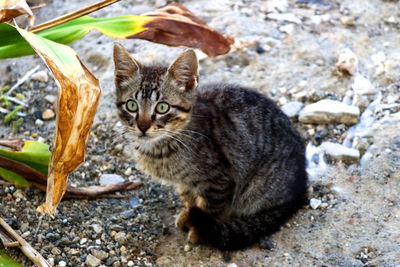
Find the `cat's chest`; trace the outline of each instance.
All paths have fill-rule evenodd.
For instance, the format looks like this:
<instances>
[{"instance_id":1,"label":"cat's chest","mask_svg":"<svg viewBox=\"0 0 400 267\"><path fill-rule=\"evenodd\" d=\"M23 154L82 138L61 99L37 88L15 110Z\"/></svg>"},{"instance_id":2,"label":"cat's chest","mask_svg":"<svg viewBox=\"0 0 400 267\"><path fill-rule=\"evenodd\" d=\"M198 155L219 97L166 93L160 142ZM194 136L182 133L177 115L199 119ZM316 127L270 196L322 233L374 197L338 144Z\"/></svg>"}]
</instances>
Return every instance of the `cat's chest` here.
<instances>
[{"instance_id":1,"label":"cat's chest","mask_svg":"<svg viewBox=\"0 0 400 267\"><path fill-rule=\"evenodd\" d=\"M160 157L151 157L137 152L135 156L136 156L136 165L137 169L147 174L154 178L160 179L168 182L177 183L183 179L183 177L187 172L187 168L184 167L186 163L179 159L179 155L171 156L167 158L163 157L159 158Z\"/></svg>"}]
</instances>

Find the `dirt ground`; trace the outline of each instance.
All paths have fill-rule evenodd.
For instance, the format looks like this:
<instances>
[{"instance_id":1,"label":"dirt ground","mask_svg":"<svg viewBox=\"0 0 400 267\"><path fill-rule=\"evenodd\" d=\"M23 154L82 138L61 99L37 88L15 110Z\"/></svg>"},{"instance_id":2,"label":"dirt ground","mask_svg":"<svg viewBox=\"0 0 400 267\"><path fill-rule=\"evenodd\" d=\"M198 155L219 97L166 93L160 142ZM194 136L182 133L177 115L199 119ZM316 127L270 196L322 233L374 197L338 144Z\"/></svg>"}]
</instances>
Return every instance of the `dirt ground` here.
<instances>
[{"instance_id":1,"label":"dirt ground","mask_svg":"<svg viewBox=\"0 0 400 267\"><path fill-rule=\"evenodd\" d=\"M123 199L79 200L62 201L55 220L40 216L34 211L44 200L44 194L33 188L19 190L5 182L0 183L0 215L17 230L46 258L55 266L318 266L400 266L400 139L399 86L390 86L400 81L400 5L399 1L363 0L358 1L300 0L209 1L190 0L179 1L212 27L242 42L249 42L253 44L217 58L200 58L200 84L211 82L225 82L238 83L255 89L275 100L280 106L295 100L308 104L326 98L342 101L352 90L354 76L342 74L334 67L343 48L350 48L359 59L359 72L366 77L377 90L375 94L355 103L362 111L381 94L382 104L373 115L367 149L371 154L370 160L350 165L340 162L330 161L324 171L310 178L310 197L322 201L318 208L304 207L279 231L271 236L274 246L271 250L260 249L258 245L226 255L214 249L203 246L186 247L185 235L174 228L173 223L181 205L172 189L149 180L135 170L128 141L124 136L116 115L113 80L112 47L114 40L94 31L71 45L86 65L101 82L102 96L93 127L86 162L70 176L70 183L79 186L98 185L100 176L106 173L118 174L126 180L141 179L145 182L139 190L123 194ZM27 115L18 134L12 134L10 126L0 123L0 139L24 138L37 140L39 135L45 143L51 144L56 120L45 121L43 125L35 124L37 111L53 107L44 97L57 93L55 82L50 77L48 82L29 80L15 91L24 94L29 107L22 109ZM158 62L168 64L183 50L139 40L118 40L136 58L144 62ZM0 61L0 86L12 85L29 70L39 65L41 70L47 70L37 55ZM316 141L316 134L324 141L344 142L349 132L349 126L343 124L313 125L295 122L307 143ZM122 1L92 14L101 17L143 13L165 5L168 1L148 0ZM48 1L46 7L36 12L38 24L96 1L54 0ZM26 266L33 266L17 249L4 248L0 245L1 249ZM277 19L267 14L286 15ZM93 255L101 261L91 261Z\"/></svg>"}]
</instances>

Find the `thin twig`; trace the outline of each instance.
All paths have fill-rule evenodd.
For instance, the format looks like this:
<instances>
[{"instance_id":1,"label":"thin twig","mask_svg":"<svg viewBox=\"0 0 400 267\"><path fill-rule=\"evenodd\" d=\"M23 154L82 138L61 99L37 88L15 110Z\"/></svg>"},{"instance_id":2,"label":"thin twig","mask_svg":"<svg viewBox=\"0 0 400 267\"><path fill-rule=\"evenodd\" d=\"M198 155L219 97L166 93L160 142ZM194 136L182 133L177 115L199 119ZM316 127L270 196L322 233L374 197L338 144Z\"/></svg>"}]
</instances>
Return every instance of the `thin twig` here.
<instances>
[{"instance_id":1,"label":"thin twig","mask_svg":"<svg viewBox=\"0 0 400 267\"><path fill-rule=\"evenodd\" d=\"M142 185L142 181L128 181L123 183L108 185L100 186L78 187L74 187L70 185L67 185L66 191L62 199L70 198L68 199L90 199L99 198L104 195L108 195L116 192L134 190ZM23 163L0 156L0 167L16 173L25 178L30 183L34 186L43 191L46 191L47 183L47 176L44 174Z\"/></svg>"},{"instance_id":2,"label":"thin twig","mask_svg":"<svg viewBox=\"0 0 400 267\"><path fill-rule=\"evenodd\" d=\"M22 78L18 80L16 84L10 88L11 89L7 91L6 95L11 95L11 94L16 88L22 84L32 75L38 70L40 66L37 66L25 74Z\"/></svg>"},{"instance_id":3,"label":"thin twig","mask_svg":"<svg viewBox=\"0 0 400 267\"><path fill-rule=\"evenodd\" d=\"M9 236L16 240L19 244L19 246L23 253L38 266L40 267L51 266L34 248L19 235L0 217L0 226L7 232Z\"/></svg>"},{"instance_id":4,"label":"thin twig","mask_svg":"<svg viewBox=\"0 0 400 267\"><path fill-rule=\"evenodd\" d=\"M40 214L38 224L35 230L34 234L37 235L38 232L40 228L42 221L44 215Z\"/></svg>"},{"instance_id":5,"label":"thin twig","mask_svg":"<svg viewBox=\"0 0 400 267\"><path fill-rule=\"evenodd\" d=\"M0 107L0 113L7 114L11 112L10 110ZM22 117L26 117L26 114L22 112L17 112L17 116Z\"/></svg>"},{"instance_id":6,"label":"thin twig","mask_svg":"<svg viewBox=\"0 0 400 267\"><path fill-rule=\"evenodd\" d=\"M27 107L29 107L27 106L29 105L24 102L14 97L9 96L6 98L10 101L22 106Z\"/></svg>"},{"instance_id":7,"label":"thin twig","mask_svg":"<svg viewBox=\"0 0 400 267\"><path fill-rule=\"evenodd\" d=\"M93 12L117 2L121 0L104 0L102 1L94 4L76 11L70 13L59 17L49 21L43 23L39 25L35 26L31 28L31 32L36 33L56 26L61 24L72 20L88 14Z\"/></svg>"},{"instance_id":8,"label":"thin twig","mask_svg":"<svg viewBox=\"0 0 400 267\"><path fill-rule=\"evenodd\" d=\"M10 148L15 151L21 151L24 145L25 141L19 139L17 140L0 140L0 146L4 146Z\"/></svg>"}]
</instances>

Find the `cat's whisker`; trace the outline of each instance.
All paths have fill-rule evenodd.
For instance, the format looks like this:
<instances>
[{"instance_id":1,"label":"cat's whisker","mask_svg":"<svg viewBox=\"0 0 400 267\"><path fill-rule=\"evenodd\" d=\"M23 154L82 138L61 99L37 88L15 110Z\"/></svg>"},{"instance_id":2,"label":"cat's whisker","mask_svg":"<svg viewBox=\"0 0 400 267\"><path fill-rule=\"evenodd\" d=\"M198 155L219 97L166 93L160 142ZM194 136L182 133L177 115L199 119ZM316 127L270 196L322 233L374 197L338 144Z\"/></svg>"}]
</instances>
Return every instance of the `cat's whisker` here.
<instances>
[{"instance_id":1,"label":"cat's whisker","mask_svg":"<svg viewBox=\"0 0 400 267\"><path fill-rule=\"evenodd\" d=\"M167 131L164 132L165 136L166 136L178 142L188 151L194 154L196 153L182 141L182 140L175 136L169 135Z\"/></svg>"},{"instance_id":2,"label":"cat's whisker","mask_svg":"<svg viewBox=\"0 0 400 267\"><path fill-rule=\"evenodd\" d=\"M177 131L182 132L186 132L200 135L201 136L207 138L205 139L209 139L210 138L205 135L199 132L193 130L183 129L182 129Z\"/></svg>"},{"instance_id":3,"label":"cat's whisker","mask_svg":"<svg viewBox=\"0 0 400 267\"><path fill-rule=\"evenodd\" d=\"M163 129L164 133L165 131L173 135L177 135L182 136L189 138L189 140L186 140L193 144L193 141L197 141L197 139L192 136L189 135L181 132L179 131L173 131L165 129Z\"/></svg>"}]
</instances>

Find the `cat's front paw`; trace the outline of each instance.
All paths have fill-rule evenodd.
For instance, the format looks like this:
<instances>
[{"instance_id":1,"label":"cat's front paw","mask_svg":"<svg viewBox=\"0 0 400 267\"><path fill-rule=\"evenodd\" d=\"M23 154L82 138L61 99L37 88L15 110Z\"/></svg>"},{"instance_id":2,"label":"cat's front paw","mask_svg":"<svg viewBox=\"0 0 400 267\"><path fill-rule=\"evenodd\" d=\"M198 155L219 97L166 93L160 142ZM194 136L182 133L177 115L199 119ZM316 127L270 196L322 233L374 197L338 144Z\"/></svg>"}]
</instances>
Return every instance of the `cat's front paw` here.
<instances>
[{"instance_id":1,"label":"cat's front paw","mask_svg":"<svg viewBox=\"0 0 400 267\"><path fill-rule=\"evenodd\" d=\"M180 213L178 215L175 222L176 227L182 230L187 232L189 229L188 221L189 217L189 214L187 210L186 209L182 209Z\"/></svg>"},{"instance_id":2,"label":"cat's front paw","mask_svg":"<svg viewBox=\"0 0 400 267\"><path fill-rule=\"evenodd\" d=\"M198 244L199 242L199 235L197 231L194 227L191 227L187 236L187 239L189 243L194 244Z\"/></svg>"}]
</instances>

